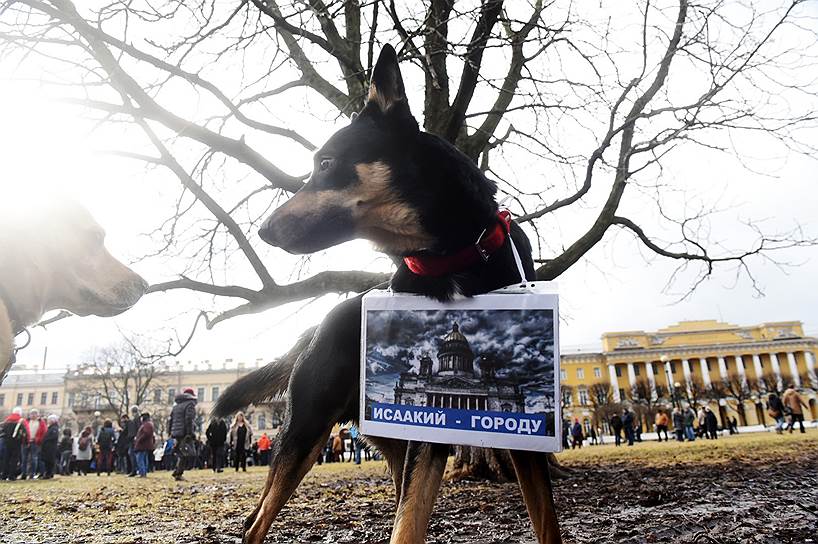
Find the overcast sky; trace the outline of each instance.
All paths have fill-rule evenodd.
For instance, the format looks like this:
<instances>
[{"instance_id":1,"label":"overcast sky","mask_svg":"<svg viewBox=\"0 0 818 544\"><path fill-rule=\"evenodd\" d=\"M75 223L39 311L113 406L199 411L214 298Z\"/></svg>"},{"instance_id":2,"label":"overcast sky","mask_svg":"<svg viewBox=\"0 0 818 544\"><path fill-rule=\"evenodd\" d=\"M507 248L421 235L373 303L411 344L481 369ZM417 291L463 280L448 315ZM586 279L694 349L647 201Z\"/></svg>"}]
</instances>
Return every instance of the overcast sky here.
<instances>
[{"instance_id":1,"label":"overcast sky","mask_svg":"<svg viewBox=\"0 0 818 544\"><path fill-rule=\"evenodd\" d=\"M630 234L611 229L604 241L559 279L562 310L560 336L563 347L598 343L603 331L655 330L683 320L716 319L741 326L781 320L802 320L808 333L818 334L818 248L802 248L775 256L790 265L783 268L763 260L754 260L752 271L765 295L760 298L745 275L736 280L735 269L719 269L690 296L679 302L692 277L684 273L669 293L663 290L677 263L655 257L634 241ZM0 194L10 195L16 185L33 184L70 193L86 205L108 231L108 248L130 263L154 248L152 240L142 235L156 227L168 198L145 180L149 178L143 166L97 153L101 143L89 130L89 124L78 110L48 100L35 83L3 80L0 84ZM687 188L681 197L715 201L723 211L711 224L710 239L735 249L748 239L742 220L763 220L773 230L802 225L807 235L818 236L818 165L813 158L773 151L762 142L749 139L738 144L755 160L751 167L726 154L689 147L668 157L661 175ZM185 336L202 298L189 293L147 295L134 309L115 319L72 318L35 332L32 346L19 354L20 362L41 365L48 346L47 368L55 369L80 362L94 347L116 341L121 332L164 338L175 333ZM219 362L227 358L251 362L258 358L266 361L287 349L300 331L319 320L339 297L329 296L309 304L297 303L261 314L232 319L208 331L200 331L180 360ZM356 241L329 251L325 261L335 269L389 270L390 262L370 250L368 242ZM567 246L589 225L596 210L579 207L558 217L548 234L551 247ZM172 277L180 263L156 257L133 264L152 283ZM305 172L311 166L307 157L275 155L275 162L291 173ZM263 254L268 267L286 277L288 272L278 268L282 255L273 249ZM329 122L308 134L317 143L325 139L339 125ZM416 112L421 110L421 98L412 94L409 101ZM10 74L12 67L0 60L0 74ZM640 200L635 199L622 207L640 207ZM592 193L590 203L601 197ZM818 131L810 140L818 141Z\"/></svg>"}]
</instances>

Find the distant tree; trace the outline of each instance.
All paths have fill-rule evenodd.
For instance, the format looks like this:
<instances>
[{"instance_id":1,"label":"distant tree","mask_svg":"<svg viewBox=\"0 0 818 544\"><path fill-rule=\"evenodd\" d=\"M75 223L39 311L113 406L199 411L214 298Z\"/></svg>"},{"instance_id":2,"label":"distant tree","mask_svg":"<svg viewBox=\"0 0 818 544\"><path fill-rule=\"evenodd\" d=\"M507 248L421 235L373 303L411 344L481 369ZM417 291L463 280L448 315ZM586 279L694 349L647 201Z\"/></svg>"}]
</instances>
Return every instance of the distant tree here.
<instances>
[{"instance_id":1,"label":"distant tree","mask_svg":"<svg viewBox=\"0 0 818 544\"><path fill-rule=\"evenodd\" d=\"M589 387L589 399L592 407L591 411L592 415L592 426L606 428L612 415L621 411L621 404L614 402L613 388L609 380L604 380L593 383Z\"/></svg>"},{"instance_id":2,"label":"distant tree","mask_svg":"<svg viewBox=\"0 0 818 544\"><path fill-rule=\"evenodd\" d=\"M666 402L665 398L665 388L658 384L652 385L650 381L647 377L639 377L626 393L627 398L631 401L634 411L644 423L644 429L651 429L656 413L659 407Z\"/></svg>"},{"instance_id":3,"label":"distant tree","mask_svg":"<svg viewBox=\"0 0 818 544\"><path fill-rule=\"evenodd\" d=\"M760 385L763 385L764 392L769 393L774 393L780 396L783 392L783 388L779 386L779 384L783 386L783 379L772 371L768 371L763 373L760 380Z\"/></svg>"},{"instance_id":4,"label":"distant tree","mask_svg":"<svg viewBox=\"0 0 818 544\"><path fill-rule=\"evenodd\" d=\"M695 407L697 405L701 402L710 398L710 388L704 384L701 378L695 376L691 376L688 380L677 388L676 394L687 400L688 404Z\"/></svg>"},{"instance_id":5,"label":"distant tree","mask_svg":"<svg viewBox=\"0 0 818 544\"><path fill-rule=\"evenodd\" d=\"M748 425L745 408L745 402L749 400L753 393L757 388L756 379L747 377L735 371L730 371L727 377L722 382L727 394L727 401L739 416L740 425L744 426Z\"/></svg>"},{"instance_id":6,"label":"distant tree","mask_svg":"<svg viewBox=\"0 0 818 544\"><path fill-rule=\"evenodd\" d=\"M125 340L121 342L94 350L91 354L89 360L69 372L69 381L72 385L68 392L86 399L95 399L93 408L113 411L119 416L128 413L128 408L134 405L145 406L150 399L149 395L156 381L163 373L163 368L159 363L158 355L152 355L149 346L135 341Z\"/></svg>"}]
</instances>

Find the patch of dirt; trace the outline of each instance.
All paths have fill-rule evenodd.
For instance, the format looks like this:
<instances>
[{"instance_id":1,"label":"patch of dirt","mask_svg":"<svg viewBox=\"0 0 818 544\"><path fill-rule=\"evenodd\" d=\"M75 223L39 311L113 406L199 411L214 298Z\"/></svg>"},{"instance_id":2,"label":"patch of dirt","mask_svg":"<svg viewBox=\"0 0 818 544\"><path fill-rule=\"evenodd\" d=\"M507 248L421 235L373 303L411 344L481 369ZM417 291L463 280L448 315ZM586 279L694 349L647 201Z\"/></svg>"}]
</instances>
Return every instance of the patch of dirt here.
<instances>
[{"instance_id":1,"label":"patch of dirt","mask_svg":"<svg viewBox=\"0 0 818 544\"><path fill-rule=\"evenodd\" d=\"M719 442L719 454L707 459L701 453L715 445L699 444L641 445L629 450L607 446L565 456L573 474L556 483L555 494L565 542L577 544L607 542L631 544L671 542L696 544L765 543L776 544L818 542L818 435L812 431L806 438L788 437L766 449L750 439ZM185 543L239 543L243 518L251 511L263 484L264 470L254 469L245 474L196 471L186 474L190 481L176 484L166 472L154 473L144 480L122 477L70 477L47 481L4 483L0 486L0 542L9 544L50 543L116 544ZM341 463L314 468L271 529L268 543L353 543L378 544L388 542L394 509L393 487L382 463L366 463L361 468ZM428 543L535 543L517 485L460 482L444 484L429 529ZM668 462L669 451L675 452L674 462ZM691 462L678 451L689 451Z\"/></svg>"}]
</instances>

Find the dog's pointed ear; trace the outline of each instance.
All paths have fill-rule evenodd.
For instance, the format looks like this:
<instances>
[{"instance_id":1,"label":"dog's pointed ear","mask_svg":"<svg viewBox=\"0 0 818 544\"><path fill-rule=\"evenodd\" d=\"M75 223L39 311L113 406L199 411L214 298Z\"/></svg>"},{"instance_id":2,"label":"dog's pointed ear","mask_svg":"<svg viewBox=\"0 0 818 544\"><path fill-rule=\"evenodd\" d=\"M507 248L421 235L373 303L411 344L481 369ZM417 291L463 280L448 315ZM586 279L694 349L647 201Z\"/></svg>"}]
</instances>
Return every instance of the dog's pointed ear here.
<instances>
[{"instance_id":1,"label":"dog's pointed ear","mask_svg":"<svg viewBox=\"0 0 818 544\"><path fill-rule=\"evenodd\" d=\"M372 73L367 103L375 103L384 114L398 104L403 103L408 107L404 85L398 63L397 53L391 45L386 44L381 51Z\"/></svg>"}]
</instances>

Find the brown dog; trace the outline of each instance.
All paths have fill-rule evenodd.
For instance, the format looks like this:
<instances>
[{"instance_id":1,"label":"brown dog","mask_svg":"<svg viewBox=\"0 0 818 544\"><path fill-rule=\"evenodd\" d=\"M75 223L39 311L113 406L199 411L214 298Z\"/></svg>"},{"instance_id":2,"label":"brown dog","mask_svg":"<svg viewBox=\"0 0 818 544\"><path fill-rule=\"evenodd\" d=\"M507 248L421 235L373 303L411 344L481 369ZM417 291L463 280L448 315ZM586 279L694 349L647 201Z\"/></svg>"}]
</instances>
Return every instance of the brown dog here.
<instances>
[{"instance_id":1,"label":"brown dog","mask_svg":"<svg viewBox=\"0 0 818 544\"><path fill-rule=\"evenodd\" d=\"M64 309L79 315L114 316L132 307L146 291L147 283L138 275L113 257L104 246L105 232L81 205L69 200L41 202L32 205L9 198L0 202L0 383L12 363L14 336L40 319L47 310Z\"/></svg>"}]
</instances>

